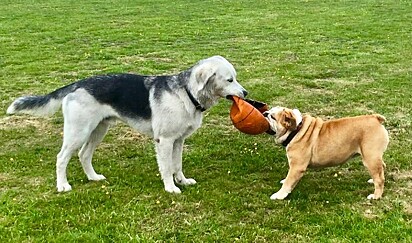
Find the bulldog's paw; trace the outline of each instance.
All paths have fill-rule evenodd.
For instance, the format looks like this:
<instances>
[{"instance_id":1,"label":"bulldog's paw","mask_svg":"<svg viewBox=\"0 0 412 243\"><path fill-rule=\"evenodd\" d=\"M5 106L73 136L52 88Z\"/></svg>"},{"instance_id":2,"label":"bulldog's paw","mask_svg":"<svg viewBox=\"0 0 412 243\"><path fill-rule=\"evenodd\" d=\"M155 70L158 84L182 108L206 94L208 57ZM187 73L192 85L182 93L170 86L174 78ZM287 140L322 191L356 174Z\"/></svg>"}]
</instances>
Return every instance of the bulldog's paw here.
<instances>
[{"instance_id":1,"label":"bulldog's paw","mask_svg":"<svg viewBox=\"0 0 412 243\"><path fill-rule=\"evenodd\" d=\"M284 179L280 181L280 184L285 184L283 183L287 180L285 179Z\"/></svg>"},{"instance_id":2,"label":"bulldog's paw","mask_svg":"<svg viewBox=\"0 0 412 243\"><path fill-rule=\"evenodd\" d=\"M279 191L275 193L269 198L272 200L282 200L288 196L288 193L280 191Z\"/></svg>"},{"instance_id":3,"label":"bulldog's paw","mask_svg":"<svg viewBox=\"0 0 412 243\"><path fill-rule=\"evenodd\" d=\"M372 184L374 183L373 179L369 179L367 182L367 183Z\"/></svg>"},{"instance_id":4,"label":"bulldog's paw","mask_svg":"<svg viewBox=\"0 0 412 243\"><path fill-rule=\"evenodd\" d=\"M376 194L371 194L367 196L367 199L370 200L376 200L381 198L374 195Z\"/></svg>"}]
</instances>

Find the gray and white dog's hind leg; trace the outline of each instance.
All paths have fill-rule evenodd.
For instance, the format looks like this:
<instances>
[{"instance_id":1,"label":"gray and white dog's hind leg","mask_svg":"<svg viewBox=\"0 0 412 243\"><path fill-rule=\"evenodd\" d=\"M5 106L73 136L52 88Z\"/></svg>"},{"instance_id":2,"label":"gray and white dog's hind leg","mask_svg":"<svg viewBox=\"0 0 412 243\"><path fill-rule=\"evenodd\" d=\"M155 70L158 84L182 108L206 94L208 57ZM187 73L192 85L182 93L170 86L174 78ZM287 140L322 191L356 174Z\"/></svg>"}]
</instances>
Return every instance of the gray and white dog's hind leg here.
<instances>
[{"instance_id":1,"label":"gray and white dog's hind leg","mask_svg":"<svg viewBox=\"0 0 412 243\"><path fill-rule=\"evenodd\" d=\"M103 117L98 115L100 114L102 108L97 103L93 97L80 89L64 97L62 104L64 120L64 126L63 145L57 157L56 167L57 187L58 192L69 191L72 189L67 179L67 166L71 158L73 153L83 146L79 154L83 168L89 179L93 180L104 179L104 176L96 174L91 164L91 159L95 148L106 133L108 128L106 123L103 121ZM94 103L97 105L87 105L84 105Z\"/></svg>"},{"instance_id":2,"label":"gray and white dog's hind leg","mask_svg":"<svg viewBox=\"0 0 412 243\"><path fill-rule=\"evenodd\" d=\"M84 171L87 176L88 180L97 181L107 179L102 175L96 173L92 165L92 160L93 154L96 148L101 142L106 134L108 130L110 125L110 121L106 120L102 120L99 124L93 131L89 137L88 142L84 143L78 155Z\"/></svg>"}]
</instances>

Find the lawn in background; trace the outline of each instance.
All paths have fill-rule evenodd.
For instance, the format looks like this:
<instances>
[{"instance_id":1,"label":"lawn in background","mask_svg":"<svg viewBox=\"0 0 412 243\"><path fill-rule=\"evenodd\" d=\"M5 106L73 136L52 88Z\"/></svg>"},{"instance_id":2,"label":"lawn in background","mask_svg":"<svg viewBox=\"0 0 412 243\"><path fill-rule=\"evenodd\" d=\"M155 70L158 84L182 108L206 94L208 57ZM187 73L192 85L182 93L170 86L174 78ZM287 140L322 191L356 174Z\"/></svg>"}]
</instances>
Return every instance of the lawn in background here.
<instances>
[{"instance_id":1,"label":"lawn in background","mask_svg":"<svg viewBox=\"0 0 412 243\"><path fill-rule=\"evenodd\" d=\"M340 1L58 1L2 1L0 8L0 111L0 204L0 241L5 242L140 242L236 242L354 242L411 242L412 186L411 146L412 89L412 34L411 29L412 1ZM281 105L327 119L362 114L379 113L387 117L386 125L392 141L384 158L387 165L384 197L378 201L367 201L366 196L373 192L373 186L368 184L369 175L358 158L343 166L319 170L309 170L290 196L285 201L270 201L269 196L280 188L279 181L285 177L288 169L284 148L275 144L269 135L248 136L232 127L229 117L230 102L224 99L215 107L206 112L202 128L187 140L184 151L184 172L199 182L194 186L182 188L182 195L173 195L165 192L157 169L152 141L120 123L112 128L94 155L95 170L108 178L104 182L88 182L77 159L73 158L68 168L68 177L74 191L57 194L55 187L55 159L61 145L63 124L61 113L49 118L35 118L27 116L6 116L5 111L14 98L29 94L43 94L90 75L125 72L144 74L175 74L212 55L223 55L237 68L239 82L250 92L250 98L267 102L270 106Z\"/></svg>"}]
</instances>

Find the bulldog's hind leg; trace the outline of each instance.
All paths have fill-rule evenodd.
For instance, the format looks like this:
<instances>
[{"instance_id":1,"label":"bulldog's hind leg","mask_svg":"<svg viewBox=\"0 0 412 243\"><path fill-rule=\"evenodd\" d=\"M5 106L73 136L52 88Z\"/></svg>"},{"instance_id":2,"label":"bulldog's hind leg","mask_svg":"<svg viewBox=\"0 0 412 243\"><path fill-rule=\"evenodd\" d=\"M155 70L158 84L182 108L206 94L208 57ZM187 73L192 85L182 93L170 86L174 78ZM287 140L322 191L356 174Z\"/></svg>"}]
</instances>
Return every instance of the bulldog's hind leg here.
<instances>
[{"instance_id":1,"label":"bulldog's hind leg","mask_svg":"<svg viewBox=\"0 0 412 243\"><path fill-rule=\"evenodd\" d=\"M372 178L369 182L373 182L375 188L374 193L375 194L371 194L366 198L371 199L377 199L381 198L383 193L385 180L384 175L384 170L386 166L383 160L383 155L389 143L389 138L387 130L381 125L377 125L379 126L374 126L375 129L370 130L365 137L361 143L360 147L362 158L364 164L367 168ZM384 119L381 115L375 115L379 123L383 123Z\"/></svg>"},{"instance_id":2,"label":"bulldog's hind leg","mask_svg":"<svg viewBox=\"0 0 412 243\"><path fill-rule=\"evenodd\" d=\"M385 165L382 158L382 155L363 155L363 162L365 166L368 170L372 178L372 179L375 189L373 194L368 195L367 199L377 199L381 198L383 193L384 187L384 182L385 180L384 175L384 171Z\"/></svg>"}]
</instances>

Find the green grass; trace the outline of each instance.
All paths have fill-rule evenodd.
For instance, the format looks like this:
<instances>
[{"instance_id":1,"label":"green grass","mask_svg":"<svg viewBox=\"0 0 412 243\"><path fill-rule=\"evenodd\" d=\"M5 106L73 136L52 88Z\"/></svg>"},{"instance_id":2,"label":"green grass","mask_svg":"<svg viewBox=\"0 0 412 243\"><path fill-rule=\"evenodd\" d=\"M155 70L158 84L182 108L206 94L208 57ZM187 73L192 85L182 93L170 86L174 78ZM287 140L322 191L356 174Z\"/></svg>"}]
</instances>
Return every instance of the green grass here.
<instances>
[{"instance_id":1,"label":"green grass","mask_svg":"<svg viewBox=\"0 0 412 243\"><path fill-rule=\"evenodd\" d=\"M411 132L412 102L412 34L411 29L412 5L410 1L387 0L341 1L114 1L19 1L3 0L0 9L0 111L0 179L0 242L23 242L163 242L411 242L412 196ZM27 94L43 94L69 83L94 74L129 72L144 74L172 74L187 68L199 60L217 54L226 57L237 69L239 82L249 90L251 98L265 101L271 106L282 105L325 118L375 113L385 115L392 142L385 156L387 180L383 200L369 202L366 197L374 188L366 182L369 177L360 160L356 159L343 166L319 170L309 170L286 201L270 201L269 196L280 188L279 182L287 173L286 152L267 135L247 136L235 130L229 120L230 102L223 100L205 115L204 124L186 143L184 154L184 168L187 176L193 177L199 182L196 186L182 188L181 196L165 193L158 173L152 141L120 124L112 128L94 156L95 169L107 177L105 182L88 182L78 161L73 158L68 168L68 177L74 191L58 194L55 189L55 158L61 146L62 113L50 118L34 118L26 116L6 116L5 111L14 98Z\"/></svg>"}]
</instances>

